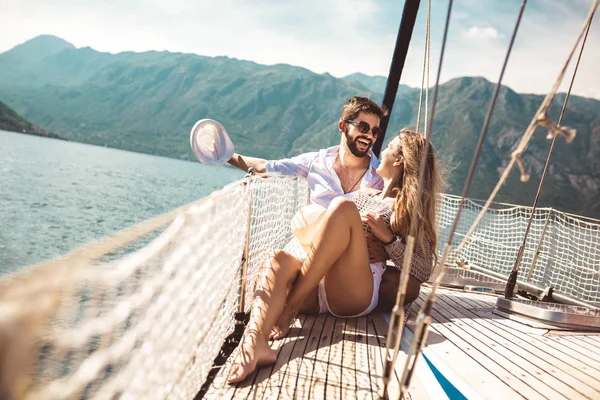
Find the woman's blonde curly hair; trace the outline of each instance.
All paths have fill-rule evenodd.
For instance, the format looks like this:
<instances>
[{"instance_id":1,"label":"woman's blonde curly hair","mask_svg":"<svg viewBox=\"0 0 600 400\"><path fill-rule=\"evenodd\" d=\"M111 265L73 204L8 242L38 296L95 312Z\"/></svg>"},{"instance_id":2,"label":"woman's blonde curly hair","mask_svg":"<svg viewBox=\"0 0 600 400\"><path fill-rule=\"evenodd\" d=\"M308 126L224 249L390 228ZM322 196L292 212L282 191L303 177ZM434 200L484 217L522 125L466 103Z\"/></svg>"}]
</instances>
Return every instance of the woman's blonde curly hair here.
<instances>
[{"instance_id":1,"label":"woman's blonde curly hair","mask_svg":"<svg viewBox=\"0 0 600 400\"><path fill-rule=\"evenodd\" d=\"M436 152L430 141L427 149L423 181L423 189L420 202L417 201L420 163L422 154L425 150L427 140L423 134L411 129L402 129L398 134L400 144L397 149L393 149L395 156L403 160L403 172L396 185L396 195L392 209L394 213L391 223L394 233L405 241L410 232L413 208L417 208L417 220L415 238L417 250L425 251L424 240L428 240L434 253L434 259L437 264L437 256L435 251L437 247L437 222L436 217L438 196L442 189L443 184Z\"/></svg>"}]
</instances>

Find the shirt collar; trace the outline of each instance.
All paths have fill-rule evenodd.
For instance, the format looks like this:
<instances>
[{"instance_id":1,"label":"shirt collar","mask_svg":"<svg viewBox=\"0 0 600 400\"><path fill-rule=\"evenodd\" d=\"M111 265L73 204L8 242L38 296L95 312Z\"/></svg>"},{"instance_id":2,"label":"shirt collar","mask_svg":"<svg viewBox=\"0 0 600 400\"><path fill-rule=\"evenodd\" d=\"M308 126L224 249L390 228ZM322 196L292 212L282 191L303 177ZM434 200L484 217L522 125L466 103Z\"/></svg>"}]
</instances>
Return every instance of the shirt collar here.
<instances>
[{"instance_id":1,"label":"shirt collar","mask_svg":"<svg viewBox=\"0 0 600 400\"><path fill-rule=\"evenodd\" d=\"M373 178L375 174L375 171L381 162L374 155L371 149L369 149L368 154L370 158L370 165L368 170L363 178L361 183L361 187L363 187L362 182L370 182ZM327 167L333 172L333 164L339 152L340 145L336 145L325 149L325 159Z\"/></svg>"}]
</instances>

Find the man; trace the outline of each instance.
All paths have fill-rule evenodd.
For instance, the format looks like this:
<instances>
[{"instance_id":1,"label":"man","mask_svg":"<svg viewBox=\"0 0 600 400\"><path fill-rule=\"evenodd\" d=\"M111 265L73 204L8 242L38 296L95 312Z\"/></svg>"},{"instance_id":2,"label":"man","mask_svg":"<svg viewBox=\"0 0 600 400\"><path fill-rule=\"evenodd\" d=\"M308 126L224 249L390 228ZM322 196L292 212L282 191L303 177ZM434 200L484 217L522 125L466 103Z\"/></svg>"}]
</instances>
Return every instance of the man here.
<instances>
[{"instance_id":1,"label":"man","mask_svg":"<svg viewBox=\"0 0 600 400\"><path fill-rule=\"evenodd\" d=\"M251 166L259 173L274 173L306 178L311 191L311 202L327 207L336 196L352 197L360 188L382 189L382 181L375 171L379 162L370 149L381 133L380 120L388 113L369 98L353 96L343 106L338 125L341 136L340 145L314 152L306 153L287 159L268 161L264 159L250 157L234 154L228 163L246 172ZM400 273L394 268L387 268L382 280L379 292L379 309L388 310L395 304ZM370 262L378 262L388 258L385 248L378 240L368 240ZM415 289L407 293L407 300L412 302L418 295L418 281L416 286L411 282L409 287ZM401 264L402 260L396 260Z\"/></svg>"}]
</instances>

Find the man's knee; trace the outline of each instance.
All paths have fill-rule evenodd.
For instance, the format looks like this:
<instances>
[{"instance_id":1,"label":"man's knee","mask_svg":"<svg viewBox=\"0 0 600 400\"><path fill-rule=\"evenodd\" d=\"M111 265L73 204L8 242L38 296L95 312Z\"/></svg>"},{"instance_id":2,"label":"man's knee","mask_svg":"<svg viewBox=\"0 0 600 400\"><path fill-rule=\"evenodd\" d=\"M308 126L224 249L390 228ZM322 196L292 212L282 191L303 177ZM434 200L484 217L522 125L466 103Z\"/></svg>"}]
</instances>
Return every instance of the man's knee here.
<instances>
[{"instance_id":1,"label":"man's knee","mask_svg":"<svg viewBox=\"0 0 600 400\"><path fill-rule=\"evenodd\" d=\"M394 268L387 268L382 278L379 291L379 309L383 311L390 311L394 306L396 302L398 290L400 282L400 271ZM410 276L406 291L405 302L412 302L418 298L420 290L420 284L414 277Z\"/></svg>"}]
</instances>

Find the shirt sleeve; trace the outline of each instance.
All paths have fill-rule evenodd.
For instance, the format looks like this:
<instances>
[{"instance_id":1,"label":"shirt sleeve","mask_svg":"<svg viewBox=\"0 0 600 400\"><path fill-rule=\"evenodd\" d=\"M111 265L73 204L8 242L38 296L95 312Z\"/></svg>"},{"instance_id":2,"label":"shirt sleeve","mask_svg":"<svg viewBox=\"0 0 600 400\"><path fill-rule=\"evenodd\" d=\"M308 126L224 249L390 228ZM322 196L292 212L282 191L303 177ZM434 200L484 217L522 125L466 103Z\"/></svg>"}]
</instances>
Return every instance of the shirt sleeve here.
<instances>
[{"instance_id":1,"label":"shirt sleeve","mask_svg":"<svg viewBox=\"0 0 600 400\"><path fill-rule=\"evenodd\" d=\"M416 247L412 257L410 274L421 283L428 281L431 275L433 266L433 255L430 242L425 238L424 243L425 255L418 244ZM397 269L402 270L406 244L401 241L398 237L393 242L386 246L385 248L391 260Z\"/></svg>"},{"instance_id":2,"label":"shirt sleeve","mask_svg":"<svg viewBox=\"0 0 600 400\"><path fill-rule=\"evenodd\" d=\"M266 166L266 171L269 173L275 173L288 176L292 176L306 178L308 174L310 167L315 159L318 157L318 152L309 152L311 153L306 153L287 159L275 160L267 161Z\"/></svg>"}]
</instances>

